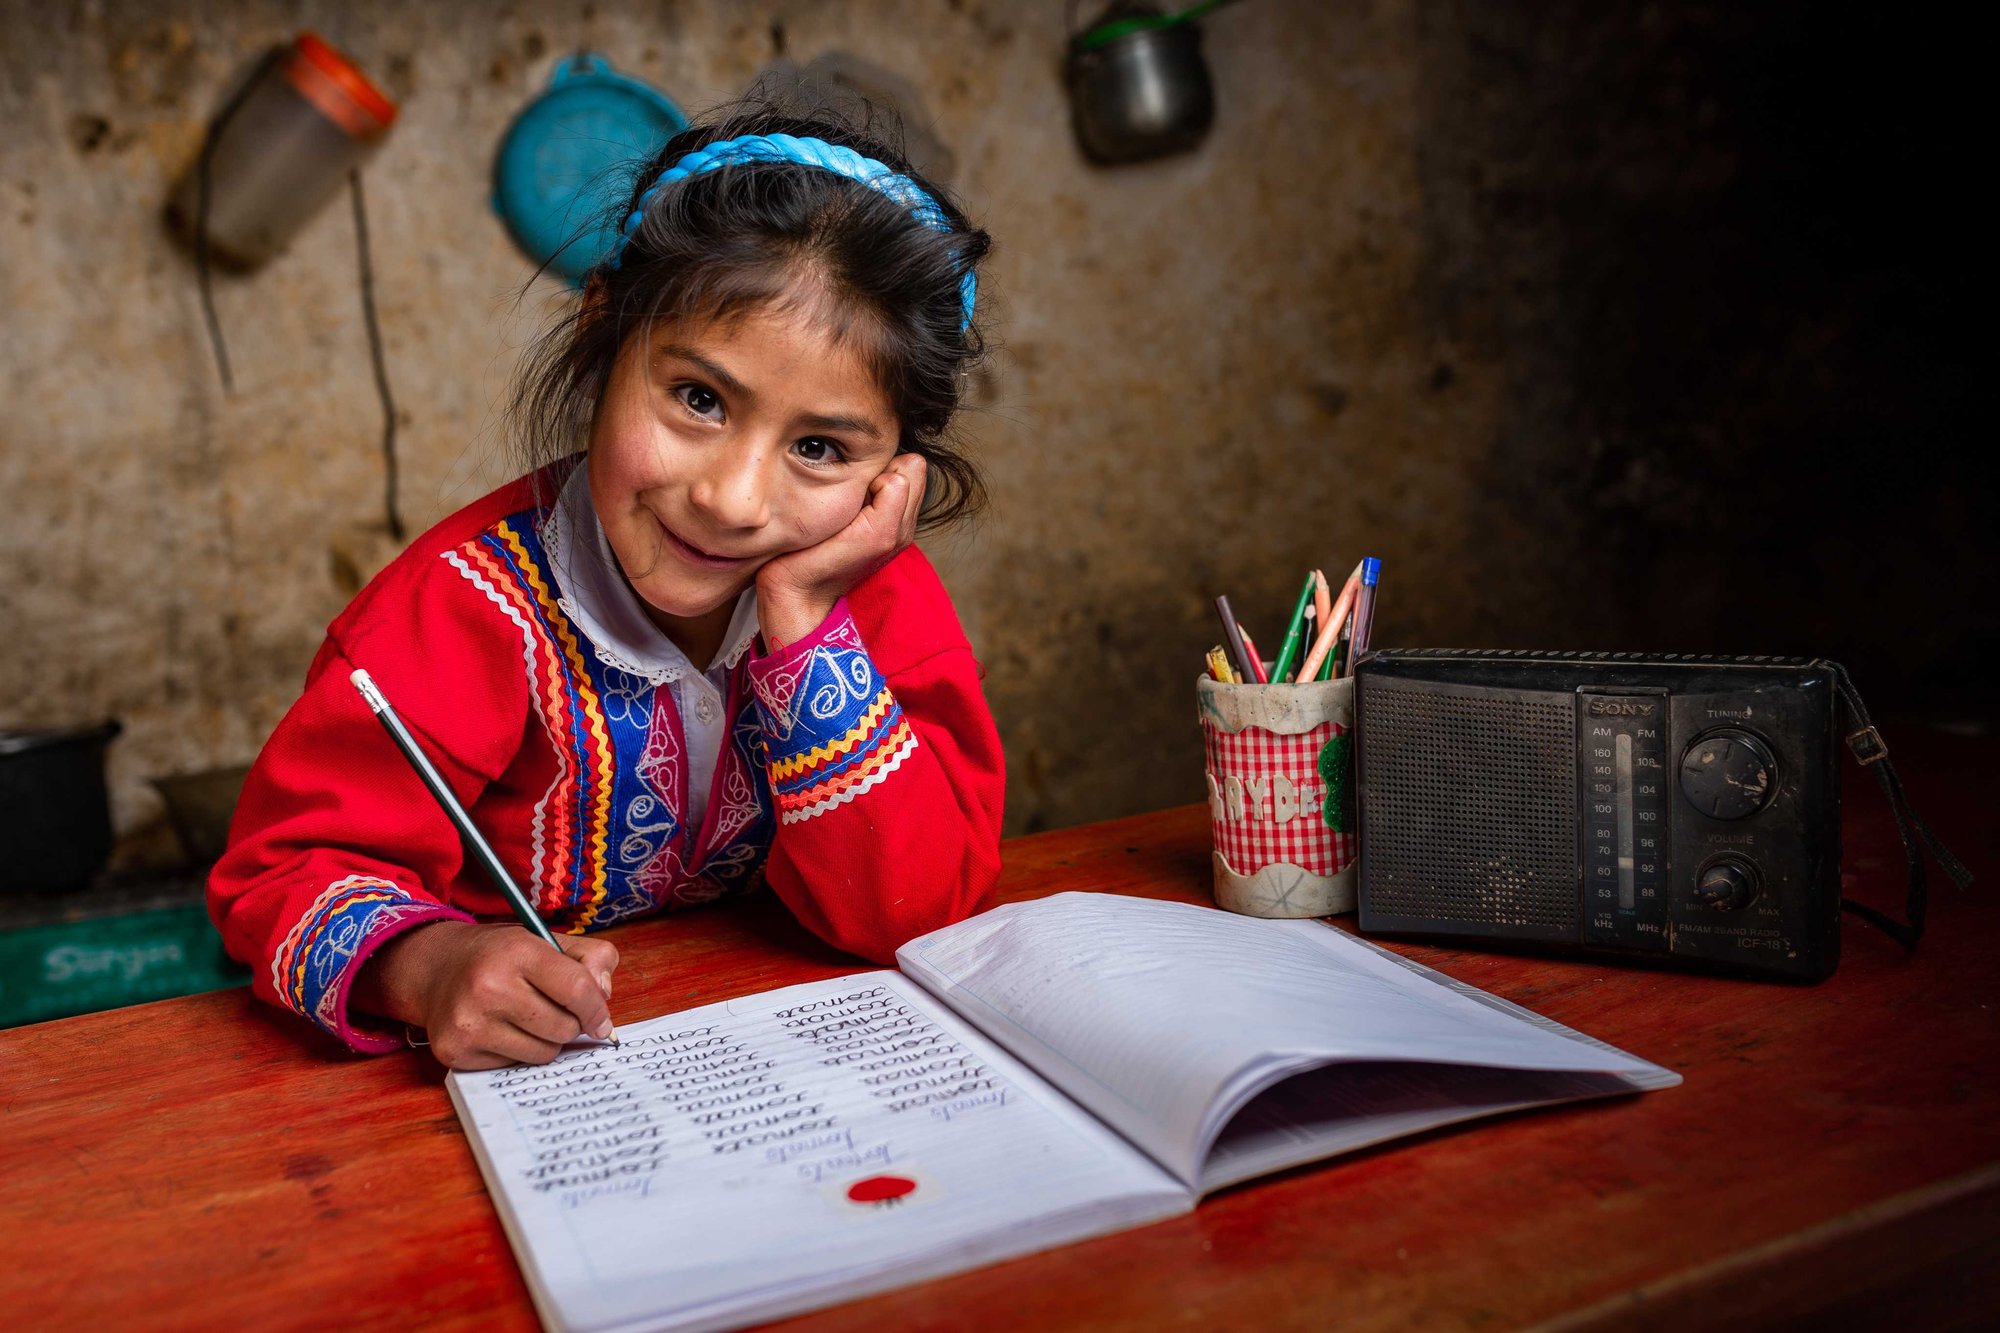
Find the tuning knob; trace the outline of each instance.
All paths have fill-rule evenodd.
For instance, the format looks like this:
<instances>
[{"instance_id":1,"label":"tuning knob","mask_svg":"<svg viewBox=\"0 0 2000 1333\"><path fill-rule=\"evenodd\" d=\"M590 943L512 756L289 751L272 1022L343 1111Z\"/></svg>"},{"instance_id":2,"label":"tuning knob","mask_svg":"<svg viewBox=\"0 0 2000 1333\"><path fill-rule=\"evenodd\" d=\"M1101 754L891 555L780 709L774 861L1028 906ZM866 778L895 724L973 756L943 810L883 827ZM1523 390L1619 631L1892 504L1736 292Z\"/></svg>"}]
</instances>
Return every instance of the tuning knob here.
<instances>
[{"instance_id":1,"label":"tuning knob","mask_svg":"<svg viewBox=\"0 0 2000 1333\"><path fill-rule=\"evenodd\" d=\"M1700 873L1694 893L1695 899L1702 905L1718 911L1735 911L1747 905L1756 897L1758 889L1757 871L1750 863L1735 857L1724 857L1706 866Z\"/></svg>"},{"instance_id":2,"label":"tuning knob","mask_svg":"<svg viewBox=\"0 0 2000 1333\"><path fill-rule=\"evenodd\" d=\"M1776 789L1775 760L1766 745L1755 736L1740 730L1722 730L1696 740L1683 755L1680 771L1680 784L1685 798L1703 813L1720 820L1737 820L1756 813L1770 800Z\"/></svg>"}]
</instances>

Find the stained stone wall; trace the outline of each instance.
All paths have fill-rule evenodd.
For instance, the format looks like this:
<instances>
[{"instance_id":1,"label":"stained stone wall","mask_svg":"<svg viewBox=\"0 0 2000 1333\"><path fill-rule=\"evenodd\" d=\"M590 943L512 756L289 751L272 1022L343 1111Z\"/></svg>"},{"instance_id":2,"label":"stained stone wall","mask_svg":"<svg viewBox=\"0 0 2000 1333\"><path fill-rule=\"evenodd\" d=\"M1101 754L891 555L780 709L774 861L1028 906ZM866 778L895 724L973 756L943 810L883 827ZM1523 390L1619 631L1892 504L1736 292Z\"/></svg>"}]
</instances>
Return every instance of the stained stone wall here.
<instances>
[{"instance_id":1,"label":"stained stone wall","mask_svg":"<svg viewBox=\"0 0 2000 1333\"><path fill-rule=\"evenodd\" d=\"M996 498L983 525L930 542L981 655L1010 760L1009 831L1034 830L1196 799L1201 789L1191 681L1216 633L1207 599L1224 590L1269 642L1305 567L1385 558L1380 642L1831 652L1898 698L1979 714L1994 612L1912 572L1991 568L1991 463L1960 449L1975 383L1955 254L1970 225L1919 210L1925 167L1950 158L1951 94L1893 61L1915 38L1812 21L1804 6L1484 5L1457 0L1250 0L1205 23L1220 112L1206 145L1172 161L1105 170L1075 153L1059 74L1063 7L996 0L603 4L0 3L0 298L6 415L0 418L0 724L123 718L112 769L127 861L167 855L148 778L249 760L292 697L327 620L395 547L382 530L378 410L359 311L350 214L328 207L276 262L216 289L238 385L225 396L213 371L190 262L161 228L159 207L233 78L268 45L310 26L352 55L402 105L401 119L366 176L382 326L401 417L404 511L418 528L509 476L500 408L522 345L565 294L530 274L488 207L493 148L562 53L590 47L696 109L737 94L768 63L846 51L903 77L926 104L958 190L1000 242L985 293L1000 345L965 427Z\"/></svg>"}]
</instances>

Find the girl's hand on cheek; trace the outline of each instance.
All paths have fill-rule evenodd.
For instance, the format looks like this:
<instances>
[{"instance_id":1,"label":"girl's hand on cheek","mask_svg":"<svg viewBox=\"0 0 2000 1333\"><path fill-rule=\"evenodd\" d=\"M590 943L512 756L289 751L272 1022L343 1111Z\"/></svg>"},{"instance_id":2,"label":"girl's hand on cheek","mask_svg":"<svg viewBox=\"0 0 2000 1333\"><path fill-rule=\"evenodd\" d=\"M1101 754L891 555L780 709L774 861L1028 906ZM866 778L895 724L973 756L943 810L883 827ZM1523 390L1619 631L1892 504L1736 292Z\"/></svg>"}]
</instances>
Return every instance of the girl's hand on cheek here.
<instances>
[{"instance_id":1,"label":"girl's hand on cheek","mask_svg":"<svg viewBox=\"0 0 2000 1333\"><path fill-rule=\"evenodd\" d=\"M918 454L900 454L870 485L867 503L847 527L821 543L775 558L760 569L757 579L759 621L769 650L775 652L812 634L840 599L913 541L925 491L926 464Z\"/></svg>"}]
</instances>

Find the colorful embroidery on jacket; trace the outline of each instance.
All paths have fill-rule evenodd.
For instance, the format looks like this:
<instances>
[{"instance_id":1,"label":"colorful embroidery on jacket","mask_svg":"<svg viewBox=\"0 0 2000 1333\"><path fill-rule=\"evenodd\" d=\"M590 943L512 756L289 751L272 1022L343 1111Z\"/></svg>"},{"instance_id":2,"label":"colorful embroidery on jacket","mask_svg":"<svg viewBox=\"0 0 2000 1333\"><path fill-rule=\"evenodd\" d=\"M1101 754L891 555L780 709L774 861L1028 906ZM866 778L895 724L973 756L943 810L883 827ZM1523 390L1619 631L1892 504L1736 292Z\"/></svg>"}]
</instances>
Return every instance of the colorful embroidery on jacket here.
<instances>
[{"instance_id":1,"label":"colorful embroidery on jacket","mask_svg":"<svg viewBox=\"0 0 2000 1333\"><path fill-rule=\"evenodd\" d=\"M756 685L764 727L779 741L772 748L768 772L780 820L788 825L820 815L867 792L893 773L917 749L917 738L885 681L871 661L850 618L828 631L822 642L791 664L764 673Z\"/></svg>"},{"instance_id":2,"label":"colorful embroidery on jacket","mask_svg":"<svg viewBox=\"0 0 2000 1333\"><path fill-rule=\"evenodd\" d=\"M577 933L660 908L707 900L747 883L770 845L769 801L747 775L754 770L740 746L724 747L713 781L726 798L708 847L696 846L700 813L688 818L686 762L671 689L604 662L563 610L540 534L546 508L514 514L445 556L511 622L522 637L523 659L538 714L557 758L557 775L534 809L531 858L537 904L555 928Z\"/></svg>"},{"instance_id":3,"label":"colorful embroidery on jacket","mask_svg":"<svg viewBox=\"0 0 2000 1333\"><path fill-rule=\"evenodd\" d=\"M340 978L370 937L411 916L428 917L448 914L437 903L413 898L386 879L353 875L327 886L279 942L272 961L272 982L280 1001L340 1038Z\"/></svg>"}]
</instances>

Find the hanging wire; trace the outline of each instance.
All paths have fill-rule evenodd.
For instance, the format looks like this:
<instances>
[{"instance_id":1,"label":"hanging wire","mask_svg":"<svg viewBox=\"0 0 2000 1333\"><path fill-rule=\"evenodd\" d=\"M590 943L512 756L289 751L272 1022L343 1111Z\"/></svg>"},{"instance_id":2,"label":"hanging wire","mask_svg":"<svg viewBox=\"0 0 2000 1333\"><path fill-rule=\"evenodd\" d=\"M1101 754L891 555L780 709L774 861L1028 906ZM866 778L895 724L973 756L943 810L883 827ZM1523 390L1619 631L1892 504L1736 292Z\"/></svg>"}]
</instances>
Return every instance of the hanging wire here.
<instances>
[{"instance_id":1,"label":"hanging wire","mask_svg":"<svg viewBox=\"0 0 2000 1333\"><path fill-rule=\"evenodd\" d=\"M398 466L396 450L396 410L387 374L384 349L376 313L371 254L360 172L357 167L349 172L350 191L357 242L361 299L374 374L383 414L382 450L385 470L385 512L389 536L400 542L405 538L405 529L398 510Z\"/></svg>"},{"instance_id":2,"label":"hanging wire","mask_svg":"<svg viewBox=\"0 0 2000 1333\"><path fill-rule=\"evenodd\" d=\"M284 48L276 47L268 51L234 92L208 127L198 161L198 196L195 241L199 292L206 324L224 392L233 394L233 379L224 338L213 300L211 281L209 226L212 191L213 160L225 129L266 74L282 55Z\"/></svg>"},{"instance_id":3,"label":"hanging wire","mask_svg":"<svg viewBox=\"0 0 2000 1333\"><path fill-rule=\"evenodd\" d=\"M286 54L285 46L269 49L209 124L198 161L198 194L195 224L195 259L203 314L224 392L233 394L234 382L225 339L213 299L210 232L214 158L225 130L269 70ZM374 376L383 414L382 450L385 469L385 516L388 533L399 542L407 533L398 509L399 470L396 449L397 417L374 300L372 260L360 174L357 168L348 173L357 242L360 292Z\"/></svg>"}]
</instances>

